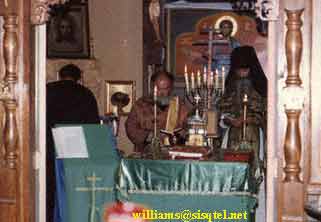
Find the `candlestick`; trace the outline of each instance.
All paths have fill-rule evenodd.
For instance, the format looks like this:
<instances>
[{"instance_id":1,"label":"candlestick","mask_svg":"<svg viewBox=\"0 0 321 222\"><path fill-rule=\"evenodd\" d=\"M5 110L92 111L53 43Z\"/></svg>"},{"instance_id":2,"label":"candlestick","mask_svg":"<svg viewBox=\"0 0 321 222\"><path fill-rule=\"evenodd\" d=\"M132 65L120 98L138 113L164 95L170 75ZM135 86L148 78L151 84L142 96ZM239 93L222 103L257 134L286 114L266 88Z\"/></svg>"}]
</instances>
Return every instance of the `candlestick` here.
<instances>
[{"instance_id":1,"label":"candlestick","mask_svg":"<svg viewBox=\"0 0 321 222\"><path fill-rule=\"evenodd\" d=\"M193 91L195 88L195 79L194 72L192 72L191 77L191 87Z\"/></svg>"},{"instance_id":2,"label":"candlestick","mask_svg":"<svg viewBox=\"0 0 321 222\"><path fill-rule=\"evenodd\" d=\"M157 98L157 86L154 86L154 138L156 138L157 134L157 118L156 120L157 116L157 108L156 104Z\"/></svg>"},{"instance_id":3,"label":"candlestick","mask_svg":"<svg viewBox=\"0 0 321 222\"><path fill-rule=\"evenodd\" d=\"M200 88L201 86L201 74L199 69L197 72L197 87Z\"/></svg>"}]
</instances>

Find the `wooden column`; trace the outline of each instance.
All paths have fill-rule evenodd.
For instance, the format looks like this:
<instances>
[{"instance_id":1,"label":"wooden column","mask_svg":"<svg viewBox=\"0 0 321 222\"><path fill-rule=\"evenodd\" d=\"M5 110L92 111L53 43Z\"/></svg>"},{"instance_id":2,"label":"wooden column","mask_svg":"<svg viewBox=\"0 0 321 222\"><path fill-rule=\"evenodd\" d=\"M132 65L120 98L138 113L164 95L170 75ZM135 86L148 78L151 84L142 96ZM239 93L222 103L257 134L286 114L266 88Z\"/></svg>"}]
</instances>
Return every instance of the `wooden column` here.
<instances>
[{"instance_id":1,"label":"wooden column","mask_svg":"<svg viewBox=\"0 0 321 222\"><path fill-rule=\"evenodd\" d=\"M302 82L299 74L300 72L299 68L300 68L302 53L302 47L303 45L301 28L303 23L302 24L301 16L303 12L303 9L299 10L294 11L290 10L285 10L288 18L286 22L287 29L286 38L286 51L287 67L288 75L286 81L286 86L297 85L295 86L300 86Z\"/></svg>"},{"instance_id":2,"label":"wooden column","mask_svg":"<svg viewBox=\"0 0 321 222\"><path fill-rule=\"evenodd\" d=\"M1 99L4 103L5 107L5 114L6 118L4 130L4 136L5 154L6 163L9 168L15 168L17 160L17 146L18 136L16 120L16 109L17 105L16 101L14 97L14 91L17 80L17 75L16 70L18 51L18 39L17 34L18 26L17 22L18 20L17 16L13 14L9 14L4 16L4 52L5 70L5 74L3 87L3 94L1 95Z\"/></svg>"},{"instance_id":3,"label":"wooden column","mask_svg":"<svg viewBox=\"0 0 321 222\"><path fill-rule=\"evenodd\" d=\"M302 82L299 75L302 52L302 37L301 28L302 24L301 17L303 10L304 9L295 11L286 10L286 12L288 19L286 23L288 30L286 34L286 51L287 65L288 75L286 81L286 87L290 87L294 86L300 87ZM299 118L301 110L291 109L286 111L287 119L288 121L284 147L285 159L285 166L284 170L285 174L285 182L300 182L299 176L300 172L301 146L301 142L299 124Z\"/></svg>"},{"instance_id":4,"label":"wooden column","mask_svg":"<svg viewBox=\"0 0 321 222\"><path fill-rule=\"evenodd\" d=\"M16 116L18 94L14 94L17 87L17 78L18 48L20 38L18 37L19 29L18 25L19 15L19 7L17 1L13 0L8 2L0 12L3 17L3 39L1 43L1 49L3 53L4 69L4 78L0 80L0 97L1 105L5 108L0 110L4 112L5 121L3 131L0 132L3 139L4 153L4 163L0 168L0 175L3 181L0 185L0 221L18 222L23 221L21 216L25 206L23 202L24 198L23 194L22 187L26 190L30 186L22 180L22 173L27 174L21 166L23 165L22 156L17 154L22 150L18 143L17 114ZM0 119L1 122L4 119Z\"/></svg>"},{"instance_id":5,"label":"wooden column","mask_svg":"<svg viewBox=\"0 0 321 222\"><path fill-rule=\"evenodd\" d=\"M285 175L284 182L296 182L301 183L300 177L299 176L301 169L300 170L301 148L301 141L299 123L299 119L301 111L299 110L286 110L287 122L287 126L285 140L284 148L285 160L285 164L286 162L284 169Z\"/></svg>"},{"instance_id":6,"label":"wooden column","mask_svg":"<svg viewBox=\"0 0 321 222\"><path fill-rule=\"evenodd\" d=\"M287 118L287 124L284 145L284 154L285 166L283 170L284 172L284 178L281 186L283 198L282 199L281 209L282 221L292 222L297 221L304 221L304 186L300 178L300 174L301 170L300 166L301 154L301 140L299 122L301 111L300 109L288 107L285 111ZM301 16L303 12L303 9L299 10L285 10L288 18L286 22L287 29L286 38L286 49L287 69L288 73L286 81L286 87L300 87L302 82L300 76L299 77L302 52L302 34L301 30L302 24Z\"/></svg>"}]
</instances>

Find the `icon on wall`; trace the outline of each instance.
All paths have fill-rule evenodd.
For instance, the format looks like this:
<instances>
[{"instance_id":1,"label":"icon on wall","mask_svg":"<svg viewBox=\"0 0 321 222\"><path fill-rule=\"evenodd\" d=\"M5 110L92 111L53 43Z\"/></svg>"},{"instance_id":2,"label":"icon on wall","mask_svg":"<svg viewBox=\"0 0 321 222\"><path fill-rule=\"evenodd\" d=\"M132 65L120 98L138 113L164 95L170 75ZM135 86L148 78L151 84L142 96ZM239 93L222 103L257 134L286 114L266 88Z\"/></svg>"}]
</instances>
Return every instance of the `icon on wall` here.
<instances>
[{"instance_id":1,"label":"icon on wall","mask_svg":"<svg viewBox=\"0 0 321 222\"><path fill-rule=\"evenodd\" d=\"M72 3L55 10L47 24L47 58L89 58L90 55L89 38L88 3Z\"/></svg>"},{"instance_id":2,"label":"icon on wall","mask_svg":"<svg viewBox=\"0 0 321 222\"><path fill-rule=\"evenodd\" d=\"M128 115L131 110L132 107L135 100L135 82L133 81L106 81L105 84L105 114L110 114L112 113L120 115Z\"/></svg>"}]
</instances>

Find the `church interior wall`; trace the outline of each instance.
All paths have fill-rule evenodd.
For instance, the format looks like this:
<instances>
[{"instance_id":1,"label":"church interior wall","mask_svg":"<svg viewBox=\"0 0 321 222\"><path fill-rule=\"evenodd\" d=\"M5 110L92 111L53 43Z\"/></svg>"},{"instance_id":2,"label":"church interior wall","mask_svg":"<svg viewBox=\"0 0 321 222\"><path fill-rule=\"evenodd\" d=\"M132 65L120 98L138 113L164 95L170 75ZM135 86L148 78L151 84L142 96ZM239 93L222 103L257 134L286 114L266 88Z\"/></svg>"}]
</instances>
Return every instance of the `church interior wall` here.
<instances>
[{"instance_id":1,"label":"church interior wall","mask_svg":"<svg viewBox=\"0 0 321 222\"><path fill-rule=\"evenodd\" d=\"M135 81L136 85L136 98L139 98L142 94L142 4L137 4L137 1L129 0L108 0L91 0L89 3L89 21L91 52L91 59L78 59L74 60L66 59L48 59L47 66L47 81L55 81L57 78L57 72L62 65L69 63L73 63L79 66L84 72L82 83L93 91L97 99L100 115L105 115L105 80L128 80ZM128 153L133 149L133 146L126 136L124 125L126 117L122 115L120 123L120 128L118 140L118 144L121 149Z\"/></svg>"}]
</instances>

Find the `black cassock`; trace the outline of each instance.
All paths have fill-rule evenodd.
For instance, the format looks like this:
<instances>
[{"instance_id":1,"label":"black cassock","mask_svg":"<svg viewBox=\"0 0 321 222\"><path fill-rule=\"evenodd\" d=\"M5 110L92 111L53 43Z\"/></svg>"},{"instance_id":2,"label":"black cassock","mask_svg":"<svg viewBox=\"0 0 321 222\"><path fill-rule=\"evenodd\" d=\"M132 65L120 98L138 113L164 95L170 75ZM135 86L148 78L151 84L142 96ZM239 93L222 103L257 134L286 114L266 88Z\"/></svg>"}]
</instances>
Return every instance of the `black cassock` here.
<instances>
[{"instance_id":1,"label":"black cassock","mask_svg":"<svg viewBox=\"0 0 321 222\"><path fill-rule=\"evenodd\" d=\"M47 156L47 222L53 222L55 195L55 159L54 144L51 129L55 124L76 124L95 123L99 123L99 116L97 102L92 92L85 87L70 80L64 80L60 81L54 82L47 84Z\"/></svg>"}]
</instances>

